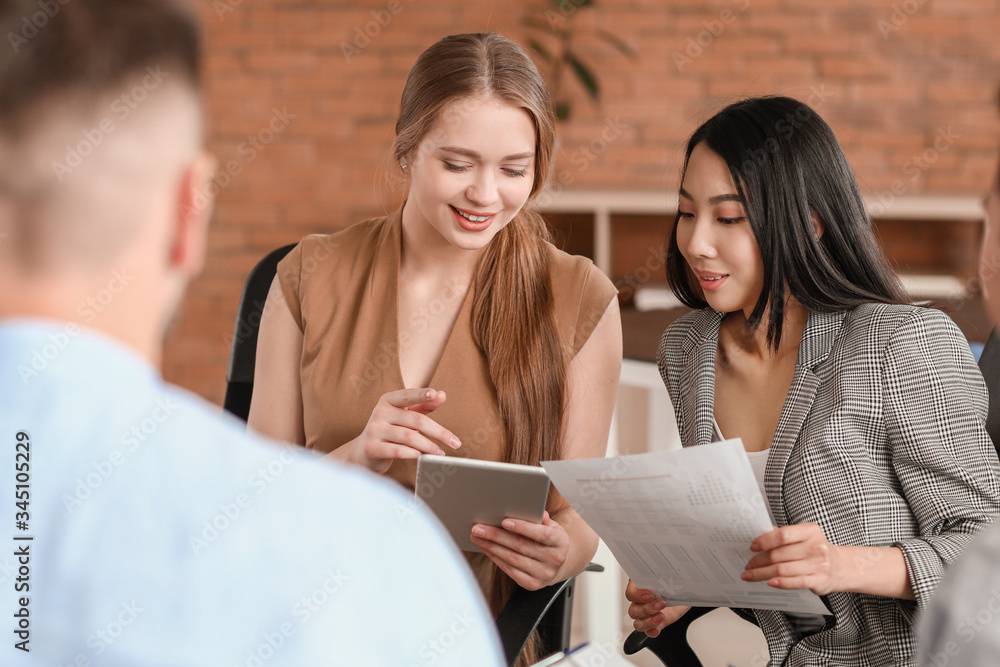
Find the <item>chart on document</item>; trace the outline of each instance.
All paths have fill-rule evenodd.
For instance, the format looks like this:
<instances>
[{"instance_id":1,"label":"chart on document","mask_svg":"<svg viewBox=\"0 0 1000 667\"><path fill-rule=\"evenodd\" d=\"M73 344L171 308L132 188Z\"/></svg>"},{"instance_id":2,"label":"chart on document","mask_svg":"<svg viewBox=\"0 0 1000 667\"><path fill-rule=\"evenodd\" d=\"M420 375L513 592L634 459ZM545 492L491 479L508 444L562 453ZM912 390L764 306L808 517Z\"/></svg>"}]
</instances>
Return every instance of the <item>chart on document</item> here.
<instances>
[{"instance_id":1,"label":"chart on document","mask_svg":"<svg viewBox=\"0 0 1000 667\"><path fill-rule=\"evenodd\" d=\"M773 527L740 439L683 449L607 459L567 460L542 463L557 489L603 539L631 579L640 587L654 590L670 605L720 606L783 610L805 613L829 613L819 597L807 590L780 590L761 582L744 582L740 577L753 553L749 549L750 542Z\"/></svg>"}]
</instances>

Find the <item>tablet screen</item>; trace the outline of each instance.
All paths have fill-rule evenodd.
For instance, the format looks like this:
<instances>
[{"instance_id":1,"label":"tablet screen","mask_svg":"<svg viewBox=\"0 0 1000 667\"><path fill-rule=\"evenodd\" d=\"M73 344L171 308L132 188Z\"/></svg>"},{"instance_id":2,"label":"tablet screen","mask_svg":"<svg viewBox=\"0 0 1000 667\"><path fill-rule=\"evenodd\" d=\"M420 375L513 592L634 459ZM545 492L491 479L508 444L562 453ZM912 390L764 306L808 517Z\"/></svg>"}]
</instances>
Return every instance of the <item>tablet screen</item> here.
<instances>
[{"instance_id":1,"label":"tablet screen","mask_svg":"<svg viewBox=\"0 0 1000 667\"><path fill-rule=\"evenodd\" d=\"M506 516L540 523L543 517L549 488L549 478L541 467L469 459L452 456L423 455L418 460L415 494L433 510L457 544L463 551L482 552L470 539L472 526L477 523L499 527Z\"/></svg>"}]
</instances>

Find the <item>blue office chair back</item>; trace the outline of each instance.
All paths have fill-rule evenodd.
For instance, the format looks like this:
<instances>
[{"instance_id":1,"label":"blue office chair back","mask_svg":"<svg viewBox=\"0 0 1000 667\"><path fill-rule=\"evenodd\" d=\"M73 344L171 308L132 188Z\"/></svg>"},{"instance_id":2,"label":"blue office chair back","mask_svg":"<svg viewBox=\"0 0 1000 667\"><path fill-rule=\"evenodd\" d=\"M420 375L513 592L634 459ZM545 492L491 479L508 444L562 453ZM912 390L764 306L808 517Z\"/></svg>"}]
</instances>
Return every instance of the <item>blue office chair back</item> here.
<instances>
[{"instance_id":1,"label":"blue office chair back","mask_svg":"<svg viewBox=\"0 0 1000 667\"><path fill-rule=\"evenodd\" d=\"M989 406L986 427L1000 455L1000 339L995 328L991 333L984 347L979 360L979 366L988 389L989 397Z\"/></svg>"}]
</instances>

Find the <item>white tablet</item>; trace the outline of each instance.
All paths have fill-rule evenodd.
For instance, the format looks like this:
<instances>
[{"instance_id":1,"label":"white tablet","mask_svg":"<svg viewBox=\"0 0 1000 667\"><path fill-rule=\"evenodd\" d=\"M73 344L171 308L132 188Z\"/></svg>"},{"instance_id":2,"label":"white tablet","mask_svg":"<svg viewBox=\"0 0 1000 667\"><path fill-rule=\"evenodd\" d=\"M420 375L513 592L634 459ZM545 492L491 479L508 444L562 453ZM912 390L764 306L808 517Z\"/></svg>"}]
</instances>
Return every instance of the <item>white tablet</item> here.
<instances>
[{"instance_id":1,"label":"white tablet","mask_svg":"<svg viewBox=\"0 0 1000 667\"><path fill-rule=\"evenodd\" d=\"M447 529L462 551L482 552L470 539L472 526L477 523L499 527L505 517L537 522L542 522L550 482L547 474L541 467L486 461L450 456L423 455L418 459L415 494L432 509Z\"/></svg>"}]
</instances>

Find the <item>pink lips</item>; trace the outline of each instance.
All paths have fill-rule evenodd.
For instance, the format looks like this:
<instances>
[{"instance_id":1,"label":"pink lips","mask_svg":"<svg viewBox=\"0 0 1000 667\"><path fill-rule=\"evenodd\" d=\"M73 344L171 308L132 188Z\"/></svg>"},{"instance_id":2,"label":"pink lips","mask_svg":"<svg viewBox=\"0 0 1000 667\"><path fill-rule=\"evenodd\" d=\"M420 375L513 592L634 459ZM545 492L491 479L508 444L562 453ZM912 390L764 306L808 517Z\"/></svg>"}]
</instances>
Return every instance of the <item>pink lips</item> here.
<instances>
[{"instance_id":1,"label":"pink lips","mask_svg":"<svg viewBox=\"0 0 1000 667\"><path fill-rule=\"evenodd\" d=\"M728 274L723 274L719 273L694 270L699 279L699 283L703 290L712 291L719 289L728 278Z\"/></svg>"},{"instance_id":2,"label":"pink lips","mask_svg":"<svg viewBox=\"0 0 1000 667\"><path fill-rule=\"evenodd\" d=\"M494 219L495 214L475 212L462 209L462 212L471 215L478 217L488 216L486 220L481 222L475 222L461 215L454 206L449 206L458 224L464 229L474 232L479 232L488 228Z\"/></svg>"}]
</instances>

